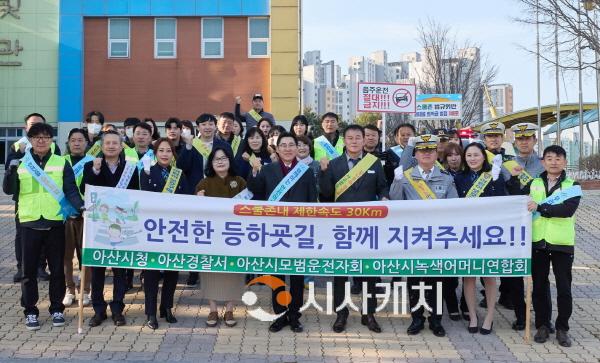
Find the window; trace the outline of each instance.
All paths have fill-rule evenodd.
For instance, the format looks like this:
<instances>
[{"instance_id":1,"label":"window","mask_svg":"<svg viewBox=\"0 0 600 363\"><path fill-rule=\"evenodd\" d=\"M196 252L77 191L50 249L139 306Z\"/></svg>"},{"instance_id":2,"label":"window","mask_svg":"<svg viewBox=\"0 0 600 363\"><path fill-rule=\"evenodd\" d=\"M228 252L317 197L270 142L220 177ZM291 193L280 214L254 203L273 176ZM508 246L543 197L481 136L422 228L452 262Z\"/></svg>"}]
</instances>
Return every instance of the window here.
<instances>
[{"instance_id":1,"label":"window","mask_svg":"<svg viewBox=\"0 0 600 363\"><path fill-rule=\"evenodd\" d=\"M248 56L251 58L257 58L268 57L270 53L270 46L269 41L270 31L269 18L249 18L249 27L248 32L249 36L248 43Z\"/></svg>"},{"instance_id":2,"label":"window","mask_svg":"<svg viewBox=\"0 0 600 363\"><path fill-rule=\"evenodd\" d=\"M108 24L108 35L109 39L108 46L108 54L109 58L129 58L130 32L130 21L126 18L110 18Z\"/></svg>"},{"instance_id":3,"label":"window","mask_svg":"<svg viewBox=\"0 0 600 363\"><path fill-rule=\"evenodd\" d=\"M155 18L155 25L154 58L176 58L177 42L177 32L176 19L172 18Z\"/></svg>"},{"instance_id":4,"label":"window","mask_svg":"<svg viewBox=\"0 0 600 363\"><path fill-rule=\"evenodd\" d=\"M202 58L224 58L224 39L223 18L202 18L201 37L202 41L201 48L201 54Z\"/></svg>"}]
</instances>

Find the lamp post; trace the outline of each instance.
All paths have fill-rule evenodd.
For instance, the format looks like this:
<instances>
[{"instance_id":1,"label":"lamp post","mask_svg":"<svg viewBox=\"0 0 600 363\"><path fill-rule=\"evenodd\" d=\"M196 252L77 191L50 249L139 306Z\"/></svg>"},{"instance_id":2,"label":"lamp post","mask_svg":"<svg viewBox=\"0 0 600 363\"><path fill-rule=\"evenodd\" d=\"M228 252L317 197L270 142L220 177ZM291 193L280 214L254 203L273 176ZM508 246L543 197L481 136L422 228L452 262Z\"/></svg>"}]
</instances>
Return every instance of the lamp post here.
<instances>
[{"instance_id":1,"label":"lamp post","mask_svg":"<svg viewBox=\"0 0 600 363\"><path fill-rule=\"evenodd\" d=\"M600 155L600 54L600 49L594 49L595 53L596 82L597 100L597 108L598 130L598 142L596 146L597 151ZM600 0L582 0L581 4L586 11L589 12L600 9ZM597 22L597 12L594 13L596 24ZM594 27L590 26L590 31L593 32ZM595 35L598 36L598 34Z\"/></svg>"}]
</instances>

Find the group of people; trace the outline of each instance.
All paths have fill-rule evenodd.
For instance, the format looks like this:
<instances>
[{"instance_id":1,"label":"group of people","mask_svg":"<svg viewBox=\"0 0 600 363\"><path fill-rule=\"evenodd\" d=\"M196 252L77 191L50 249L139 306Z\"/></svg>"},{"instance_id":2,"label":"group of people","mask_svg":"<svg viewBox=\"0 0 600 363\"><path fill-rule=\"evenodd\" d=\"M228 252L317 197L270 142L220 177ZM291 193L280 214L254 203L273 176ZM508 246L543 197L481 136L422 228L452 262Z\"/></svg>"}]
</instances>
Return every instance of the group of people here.
<instances>
[{"instance_id":1,"label":"group of people","mask_svg":"<svg viewBox=\"0 0 600 363\"><path fill-rule=\"evenodd\" d=\"M125 325L124 298L133 283L133 270L112 268L113 295L109 305L104 299L105 268L91 267L85 285L77 287L73 279L73 258L76 253L81 267L83 197L86 185L224 198L251 198L255 200L307 203L330 203L488 197L510 195L530 195L529 210L534 213L532 262L536 341L544 343L555 328L559 344L571 345L568 321L571 314L571 269L574 251L574 216L581 194L574 193L559 203L548 204L546 198L555 192L572 188L578 184L565 175L566 152L557 144L546 148L541 158L534 151L537 127L531 124L514 125L516 155L510 155L503 147L505 126L492 121L481 128L481 140L468 143L442 129L417 136L413 124L402 124L393 131L396 145L385 151L380 149L381 131L374 124L364 127L353 124L339 131L339 118L334 112L321 115L322 137L310 138L308 123L303 115L296 116L289 131L276 124L273 116L263 110L262 96L256 93L253 97L253 109L242 116L237 98L235 113L202 114L194 122L170 118L164 124L165 138L152 119L127 118L124 123L124 136L106 123L100 111L89 112L84 127L70 130L65 155L53 141L53 130L39 113L25 117L26 137L15 144L6 164L4 191L15 196L17 229L16 252L22 291L21 303L24 309L26 329L39 330L38 289L37 280L47 261L50 272L50 312L54 326L64 325L64 309L76 299L76 288L84 290L83 305L93 305L94 315L88 322L92 328L106 321L108 305L115 325ZM433 286L441 280L448 316L453 320L468 320L467 330L472 333L491 334L496 301L515 311L514 330L525 329L525 307L522 278L502 278L498 290L495 278L482 277L485 298L479 305L488 309L482 320L477 316L476 281L474 277L463 277L463 291L458 295L459 278L408 277L410 307L419 305L418 291L409 288L422 282ZM241 298L245 283L243 274L201 273L202 292L211 309L205 324L211 328L222 322L229 327L236 326L235 303ZM157 313L169 323L178 322L173 312L173 301L178 278L178 271L143 270L140 274L145 294L146 326L158 329ZM272 303L275 314L285 313L270 324L269 330L276 333L288 325L293 332L304 331L300 320L305 284L304 276L289 276L291 303L286 306L275 298L284 287L274 290ZM375 316L377 285L382 279L373 277L355 278L352 293L358 293L363 285L370 294L360 322L372 332L382 332ZM558 293L558 314L555 325L551 323L551 305L548 277L550 262L556 277ZM334 306L343 305L348 277L336 276L333 280ZM413 336L425 328L425 311L422 307L414 312L407 333ZM440 315L432 312L428 316L429 327L436 337L446 335ZM346 329L349 310L341 308L331 328L338 333ZM427 305L436 306L436 290L426 292ZM200 274L190 273L186 285L195 286ZM225 312L220 316L218 305L222 301ZM282 192L278 186L283 182L289 186ZM158 295L160 279L162 286L159 306Z\"/></svg>"}]
</instances>

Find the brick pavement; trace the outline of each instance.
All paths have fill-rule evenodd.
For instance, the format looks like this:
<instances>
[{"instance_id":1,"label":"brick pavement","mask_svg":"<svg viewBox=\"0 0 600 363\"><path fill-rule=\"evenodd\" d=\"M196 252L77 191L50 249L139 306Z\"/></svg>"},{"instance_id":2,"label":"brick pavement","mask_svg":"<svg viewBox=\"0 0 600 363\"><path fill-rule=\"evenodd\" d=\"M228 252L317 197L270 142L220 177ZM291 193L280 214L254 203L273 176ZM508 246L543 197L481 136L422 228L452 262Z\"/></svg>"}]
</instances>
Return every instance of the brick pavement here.
<instances>
[{"instance_id":1,"label":"brick pavement","mask_svg":"<svg viewBox=\"0 0 600 363\"><path fill-rule=\"evenodd\" d=\"M600 233L600 192L587 191L577 214L577 246L573 276L574 314L572 318L571 335L575 340L572 348L563 348L557 345L553 336L546 344L525 345L522 334L510 330L513 312L498 307L493 334L486 336L466 332L466 322L452 322L445 317L443 322L448 333L446 338L435 338L427 328L419 336L408 336L405 331L411 319L391 316L391 312L378 313L378 319L384 332L374 335L361 325L358 313L352 313L346 333L338 334L331 332L332 317L307 311L303 317L305 332L296 335L287 329L276 334L268 333L267 324L250 318L243 307L237 307L238 326L233 328L224 327L206 328L204 322L208 314L207 306L203 305L201 289L185 289L182 277L176 293L176 315L180 323L170 325L159 318L160 328L154 331L144 327L143 293L136 290L126 296L126 310L127 326L116 328L108 320L100 327L91 329L84 325L84 335L77 334L76 307L66 309L67 326L53 329L47 311L47 282L40 283L41 297L40 308L42 329L36 332L28 332L24 326L21 308L18 302L21 287L12 283L12 277L15 271L13 244L14 232L12 203L8 197L0 194L0 361L14 361L31 362L43 359L49 362L69 359L73 362L100 361L116 361L141 362L145 361L234 362L491 362L510 362L519 361L542 362L600 362L600 250L597 237ZM270 297L267 290L253 287L259 296L259 306L269 307ZM92 315L91 308L85 308L86 321ZM323 302L323 289L319 289L317 299Z\"/></svg>"}]
</instances>

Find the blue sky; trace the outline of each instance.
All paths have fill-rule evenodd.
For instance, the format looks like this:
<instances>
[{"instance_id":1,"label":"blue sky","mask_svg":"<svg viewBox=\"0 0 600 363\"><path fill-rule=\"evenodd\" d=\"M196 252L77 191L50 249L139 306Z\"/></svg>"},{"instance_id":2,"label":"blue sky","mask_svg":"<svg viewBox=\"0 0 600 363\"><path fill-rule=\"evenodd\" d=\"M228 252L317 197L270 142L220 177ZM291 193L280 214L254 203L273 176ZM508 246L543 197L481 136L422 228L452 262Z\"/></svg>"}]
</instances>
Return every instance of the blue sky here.
<instances>
[{"instance_id":1,"label":"blue sky","mask_svg":"<svg viewBox=\"0 0 600 363\"><path fill-rule=\"evenodd\" d=\"M321 50L321 56L324 61L332 59L342 66L343 73L347 73L348 57L355 55L367 55L373 51L383 49L388 50L388 61L397 61L400 54L419 50L416 28L420 21L426 21L428 16L451 27L459 39L468 39L480 45L483 53L487 54L489 61L498 66L499 71L494 83L509 83L513 84L515 111L536 106L536 69L535 56L528 53L520 47L532 49L535 45L535 29L512 21L523 10L517 0L462 0L452 1L434 0L428 1L384 0L303 0L303 50ZM555 89L554 70L543 64L541 82L543 105L555 103ZM561 83L561 102L578 102L577 73L564 73L565 83ZM592 73L584 74L584 102L596 102L595 77Z\"/></svg>"}]
</instances>

